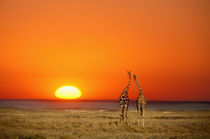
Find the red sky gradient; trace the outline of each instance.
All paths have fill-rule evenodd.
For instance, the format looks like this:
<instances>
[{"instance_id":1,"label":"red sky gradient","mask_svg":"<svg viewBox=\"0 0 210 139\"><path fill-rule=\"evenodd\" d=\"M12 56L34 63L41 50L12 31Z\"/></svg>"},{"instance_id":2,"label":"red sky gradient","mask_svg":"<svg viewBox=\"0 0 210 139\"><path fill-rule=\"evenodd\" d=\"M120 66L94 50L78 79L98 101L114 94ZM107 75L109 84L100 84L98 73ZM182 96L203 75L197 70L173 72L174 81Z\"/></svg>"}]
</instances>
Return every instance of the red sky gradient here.
<instances>
[{"instance_id":1,"label":"red sky gradient","mask_svg":"<svg viewBox=\"0 0 210 139\"><path fill-rule=\"evenodd\" d=\"M190 101L195 100L210 101L210 27L210 9L208 0L159 0L131 0L42 0L0 0L0 7L0 99L56 99L54 93L57 88L66 85L72 85L77 87L82 91L82 95L81 99L92 99L97 100L112 99L117 99L127 84L128 78L125 70L130 69L136 74L144 93L148 100L167 100ZM133 101L138 95L138 91L133 79L132 81L129 96Z\"/></svg>"}]
</instances>

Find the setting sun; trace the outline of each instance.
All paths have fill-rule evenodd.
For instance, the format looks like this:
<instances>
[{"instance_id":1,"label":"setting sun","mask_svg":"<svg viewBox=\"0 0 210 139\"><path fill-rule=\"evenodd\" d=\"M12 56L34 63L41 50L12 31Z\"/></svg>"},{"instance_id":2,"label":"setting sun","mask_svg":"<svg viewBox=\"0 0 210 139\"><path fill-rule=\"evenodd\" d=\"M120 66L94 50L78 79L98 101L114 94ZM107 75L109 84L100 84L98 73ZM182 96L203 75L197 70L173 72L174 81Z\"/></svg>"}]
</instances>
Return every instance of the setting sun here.
<instances>
[{"instance_id":1,"label":"setting sun","mask_svg":"<svg viewBox=\"0 0 210 139\"><path fill-rule=\"evenodd\" d=\"M75 99L80 97L81 96L81 92L78 88L71 86L64 86L62 87L57 89L55 93L55 95L57 98L64 99Z\"/></svg>"}]
</instances>

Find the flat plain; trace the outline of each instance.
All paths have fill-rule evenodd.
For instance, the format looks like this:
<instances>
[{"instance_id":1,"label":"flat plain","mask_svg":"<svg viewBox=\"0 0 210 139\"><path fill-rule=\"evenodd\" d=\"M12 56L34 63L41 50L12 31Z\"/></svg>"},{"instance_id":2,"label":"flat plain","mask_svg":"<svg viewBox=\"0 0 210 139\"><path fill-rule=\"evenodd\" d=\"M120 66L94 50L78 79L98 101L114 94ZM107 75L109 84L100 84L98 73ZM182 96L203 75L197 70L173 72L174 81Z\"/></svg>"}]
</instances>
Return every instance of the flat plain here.
<instances>
[{"instance_id":1,"label":"flat plain","mask_svg":"<svg viewBox=\"0 0 210 139\"><path fill-rule=\"evenodd\" d=\"M137 126L137 112L133 110L128 112L128 124L119 124L119 111L103 110L80 110L74 109L70 110L36 109L29 109L7 108L0 108L0 139L9 138L120 138L118 139L125 138L210 138L210 111L155 111L151 110L146 112L145 123L145 127L142 127L142 125Z\"/></svg>"}]
</instances>

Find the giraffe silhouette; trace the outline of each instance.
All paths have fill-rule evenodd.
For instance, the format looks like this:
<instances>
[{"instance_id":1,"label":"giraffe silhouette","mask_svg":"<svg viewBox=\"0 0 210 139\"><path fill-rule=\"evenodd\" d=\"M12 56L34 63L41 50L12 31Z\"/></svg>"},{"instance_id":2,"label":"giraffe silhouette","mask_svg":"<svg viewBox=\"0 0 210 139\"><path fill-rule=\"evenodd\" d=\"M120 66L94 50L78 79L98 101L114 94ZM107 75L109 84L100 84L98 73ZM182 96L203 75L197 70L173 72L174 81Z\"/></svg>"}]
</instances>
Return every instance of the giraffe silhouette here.
<instances>
[{"instance_id":1,"label":"giraffe silhouette","mask_svg":"<svg viewBox=\"0 0 210 139\"><path fill-rule=\"evenodd\" d=\"M120 121L121 125L123 121L123 124L125 121L127 125L127 113L129 105L128 91L129 89L132 76L130 71L127 71L128 77L129 75L129 80L127 85L121 94L120 98L119 96L119 101L120 117Z\"/></svg>"},{"instance_id":2,"label":"giraffe silhouette","mask_svg":"<svg viewBox=\"0 0 210 139\"><path fill-rule=\"evenodd\" d=\"M133 78L137 86L139 91L139 95L136 101L136 103L138 114L137 112L138 120L138 124L139 126L140 117L142 117L142 124L144 128L144 117L146 109L146 104L147 102L146 97L145 97L143 92L142 89L141 89L136 77L136 75L133 75Z\"/></svg>"}]
</instances>

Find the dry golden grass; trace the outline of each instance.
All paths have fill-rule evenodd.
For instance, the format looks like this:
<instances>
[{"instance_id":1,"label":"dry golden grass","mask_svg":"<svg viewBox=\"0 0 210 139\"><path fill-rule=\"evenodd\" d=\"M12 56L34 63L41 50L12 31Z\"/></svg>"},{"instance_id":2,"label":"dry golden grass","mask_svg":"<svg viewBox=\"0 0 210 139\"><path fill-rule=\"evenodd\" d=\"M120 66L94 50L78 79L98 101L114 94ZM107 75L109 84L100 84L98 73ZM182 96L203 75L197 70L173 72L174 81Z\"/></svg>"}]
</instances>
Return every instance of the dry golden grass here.
<instances>
[{"instance_id":1,"label":"dry golden grass","mask_svg":"<svg viewBox=\"0 0 210 139\"><path fill-rule=\"evenodd\" d=\"M137 124L137 115L136 111L129 111L128 114L129 118L128 121L128 125L119 125L119 111L86 110L40 110L36 109L32 110L25 109L5 108L0 108L0 138L120 138L187 138L210 138L210 111L147 111L145 121L145 127L139 126Z\"/></svg>"}]
</instances>

